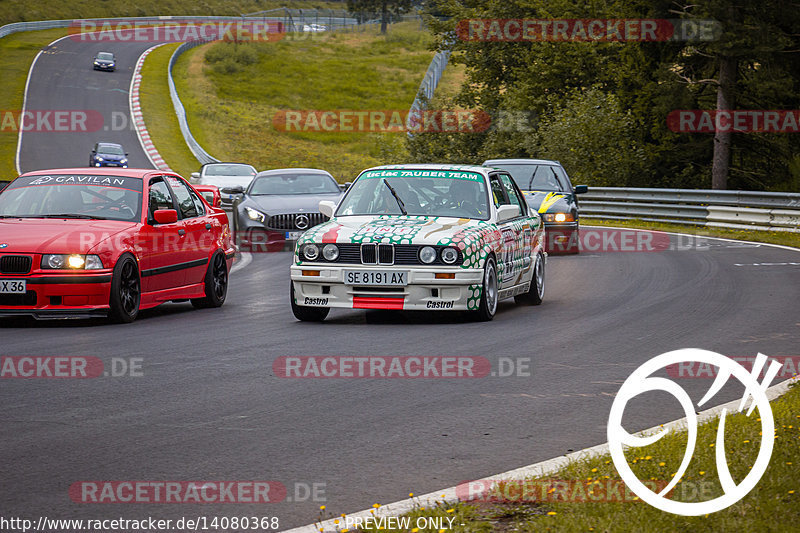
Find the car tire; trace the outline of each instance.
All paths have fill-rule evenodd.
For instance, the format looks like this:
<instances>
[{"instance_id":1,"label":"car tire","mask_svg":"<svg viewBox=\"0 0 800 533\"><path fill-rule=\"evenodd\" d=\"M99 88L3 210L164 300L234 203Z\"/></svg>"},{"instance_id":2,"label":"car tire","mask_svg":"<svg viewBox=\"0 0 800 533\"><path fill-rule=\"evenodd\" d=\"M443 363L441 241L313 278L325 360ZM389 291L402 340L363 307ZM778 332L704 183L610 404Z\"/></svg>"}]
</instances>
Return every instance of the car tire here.
<instances>
[{"instance_id":1,"label":"car tire","mask_svg":"<svg viewBox=\"0 0 800 533\"><path fill-rule=\"evenodd\" d=\"M208 265L204 283L204 292L206 296L202 298L191 299L191 302L194 307L199 309L206 308L214 308L221 307L224 303L226 298L228 286L228 271L227 262L223 253L220 250L213 255L211 260Z\"/></svg>"},{"instance_id":2,"label":"car tire","mask_svg":"<svg viewBox=\"0 0 800 533\"><path fill-rule=\"evenodd\" d=\"M491 255L487 260L484 268L483 285L481 293L481 297L478 310L474 313L478 321L490 321L494 318L498 304L498 282L496 262Z\"/></svg>"},{"instance_id":3,"label":"car tire","mask_svg":"<svg viewBox=\"0 0 800 533\"><path fill-rule=\"evenodd\" d=\"M141 298L141 279L137 261L129 253L120 257L113 270L109 302L110 307L109 318L116 323L129 323L134 321L138 315Z\"/></svg>"},{"instance_id":4,"label":"car tire","mask_svg":"<svg viewBox=\"0 0 800 533\"><path fill-rule=\"evenodd\" d=\"M533 273L530 286L529 291L515 297L515 301L519 304L540 305L543 301L545 285L545 263L544 256L541 251L537 253L536 261L533 268Z\"/></svg>"},{"instance_id":5,"label":"car tire","mask_svg":"<svg viewBox=\"0 0 800 533\"><path fill-rule=\"evenodd\" d=\"M294 283L290 281L290 300L293 314L297 320L307 322L323 322L329 313L330 309L326 307L311 307L296 305L295 300Z\"/></svg>"}]
</instances>

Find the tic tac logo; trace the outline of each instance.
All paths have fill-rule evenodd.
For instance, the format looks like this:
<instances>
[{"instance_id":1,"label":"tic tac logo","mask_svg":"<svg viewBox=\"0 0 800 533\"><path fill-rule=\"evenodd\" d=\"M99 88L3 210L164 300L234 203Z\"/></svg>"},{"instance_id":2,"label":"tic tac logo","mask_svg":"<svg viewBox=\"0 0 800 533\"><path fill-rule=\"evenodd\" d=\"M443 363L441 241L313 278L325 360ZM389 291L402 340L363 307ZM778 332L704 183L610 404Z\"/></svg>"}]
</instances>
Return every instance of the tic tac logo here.
<instances>
[{"instance_id":1,"label":"tic tac logo","mask_svg":"<svg viewBox=\"0 0 800 533\"><path fill-rule=\"evenodd\" d=\"M733 359L714 352L697 349L684 349L666 353L647 361L629 376L620 389L612 405L607 432L610 452L616 468L626 485L641 499L662 511L685 516L695 516L709 514L726 508L743 498L758 482L767 468L772 453L774 442L773 438L763 438L756 461L747 476L737 485L731 477L725 453L725 409L721 411L715 446L716 461L719 478L724 494L714 499L698 502L681 502L666 498L685 473L693 456L697 437L697 417L692 400L683 388L670 379L652 376L653 373L668 366L689 362L698 362L715 366L719 369L716 378L704 396L696 405L700 407L713 398L733 375L746 389L737 409L741 413L752 397L747 416L758 406L762 435L767 436L774 434L774 423L772 411L765 390L782 366L773 360L766 370L763 381L759 382L758 378L768 358L764 355L758 354L751 373ZM679 401L685 412L688 437L687 447L680 466L670 483L657 493L646 487L631 470L623 451L625 447L640 447L649 445L659 440L667 433L666 429L651 435L641 437L629 434L622 426L622 419L627 403L636 396L649 391L663 391L672 395Z\"/></svg>"}]
</instances>

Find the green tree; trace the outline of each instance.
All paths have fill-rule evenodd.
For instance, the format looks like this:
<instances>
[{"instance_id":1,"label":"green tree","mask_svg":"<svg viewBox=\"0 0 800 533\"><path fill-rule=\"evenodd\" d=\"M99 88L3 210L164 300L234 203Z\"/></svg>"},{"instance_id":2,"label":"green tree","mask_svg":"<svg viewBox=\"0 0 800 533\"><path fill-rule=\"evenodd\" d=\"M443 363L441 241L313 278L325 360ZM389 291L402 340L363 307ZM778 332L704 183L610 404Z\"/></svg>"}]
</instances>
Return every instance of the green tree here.
<instances>
[{"instance_id":1,"label":"green tree","mask_svg":"<svg viewBox=\"0 0 800 533\"><path fill-rule=\"evenodd\" d=\"M411 10L412 6L412 0L348 0L348 10L355 13L369 12L367 13L379 13L381 22L381 34L386 34L390 18L394 15L401 15Z\"/></svg>"}]
</instances>

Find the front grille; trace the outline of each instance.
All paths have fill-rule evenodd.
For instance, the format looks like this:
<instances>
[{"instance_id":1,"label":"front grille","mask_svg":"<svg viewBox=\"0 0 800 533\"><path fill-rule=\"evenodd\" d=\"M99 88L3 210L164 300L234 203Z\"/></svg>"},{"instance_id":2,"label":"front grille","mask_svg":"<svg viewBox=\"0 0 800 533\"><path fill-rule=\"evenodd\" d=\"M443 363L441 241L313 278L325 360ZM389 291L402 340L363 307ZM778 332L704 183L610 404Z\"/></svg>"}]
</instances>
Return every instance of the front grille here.
<instances>
[{"instance_id":1,"label":"front grille","mask_svg":"<svg viewBox=\"0 0 800 533\"><path fill-rule=\"evenodd\" d=\"M394 245L390 244L378 244L378 263L382 265L390 265L394 264Z\"/></svg>"},{"instance_id":2,"label":"front grille","mask_svg":"<svg viewBox=\"0 0 800 533\"><path fill-rule=\"evenodd\" d=\"M301 213L274 215L269 217L267 221L267 225L270 229L285 230L304 230L326 222L329 218L321 213L315 213Z\"/></svg>"},{"instance_id":3,"label":"front grille","mask_svg":"<svg viewBox=\"0 0 800 533\"><path fill-rule=\"evenodd\" d=\"M25 294L0 294L0 306L35 306L37 302L37 296L36 292L32 290L28 290Z\"/></svg>"},{"instance_id":4,"label":"front grille","mask_svg":"<svg viewBox=\"0 0 800 533\"><path fill-rule=\"evenodd\" d=\"M29 256L24 256L8 255L0 257L0 273L5 274L26 274L30 272L32 264L32 258Z\"/></svg>"},{"instance_id":5,"label":"front grille","mask_svg":"<svg viewBox=\"0 0 800 533\"><path fill-rule=\"evenodd\" d=\"M351 243L335 244L339 249L339 256L333 263L375 265L423 265L418 256L421 245L397 244L399 245L368 243L363 244ZM456 264L448 265L441 261L439 254L431 265L460 266L463 262L463 254L459 249ZM443 247L437 246L437 251ZM320 261L325 261L321 257Z\"/></svg>"},{"instance_id":6,"label":"front grille","mask_svg":"<svg viewBox=\"0 0 800 533\"><path fill-rule=\"evenodd\" d=\"M370 244L361 244L361 260L362 264L377 264L377 244L368 243Z\"/></svg>"}]
</instances>

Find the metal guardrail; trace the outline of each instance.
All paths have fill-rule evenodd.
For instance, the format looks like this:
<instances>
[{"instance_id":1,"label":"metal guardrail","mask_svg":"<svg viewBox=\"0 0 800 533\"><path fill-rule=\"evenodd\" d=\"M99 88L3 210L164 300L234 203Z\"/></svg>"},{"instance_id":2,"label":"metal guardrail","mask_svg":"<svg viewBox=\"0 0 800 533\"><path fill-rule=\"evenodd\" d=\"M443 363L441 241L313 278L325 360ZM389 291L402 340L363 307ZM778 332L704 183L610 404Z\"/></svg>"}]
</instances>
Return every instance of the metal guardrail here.
<instances>
[{"instance_id":1,"label":"metal guardrail","mask_svg":"<svg viewBox=\"0 0 800 533\"><path fill-rule=\"evenodd\" d=\"M172 73L174 65L181 54L190 49L208 42L204 40L198 40L181 44L174 51L169 60L167 77L168 79L169 92L178 121L180 129L186 143L197 160L202 164L218 162L219 160L207 153L192 135L187 122L185 109L175 87Z\"/></svg>"},{"instance_id":2,"label":"metal guardrail","mask_svg":"<svg viewBox=\"0 0 800 533\"><path fill-rule=\"evenodd\" d=\"M77 25L79 21L93 22L134 22L146 24L150 23L163 25L170 22L180 23L181 21L200 20L241 21L243 17L231 16L190 16L162 16L140 17L117 17L86 19L69 19L10 23L0 27L0 38L19 32L71 27L73 26L79 31L81 27ZM101 26L98 30L102 30Z\"/></svg>"},{"instance_id":3,"label":"metal guardrail","mask_svg":"<svg viewBox=\"0 0 800 533\"><path fill-rule=\"evenodd\" d=\"M414 120L419 123L419 119L433 96L451 56L451 50L437 52L432 60L421 83L416 96L410 108L406 124L409 137L413 136L412 131L414 127Z\"/></svg>"},{"instance_id":4,"label":"metal guardrail","mask_svg":"<svg viewBox=\"0 0 800 533\"><path fill-rule=\"evenodd\" d=\"M580 216L585 218L620 219L638 219L649 221L739 229L747 229L800 232L800 193L674 189L591 187L588 192L580 196Z\"/></svg>"}]
</instances>

